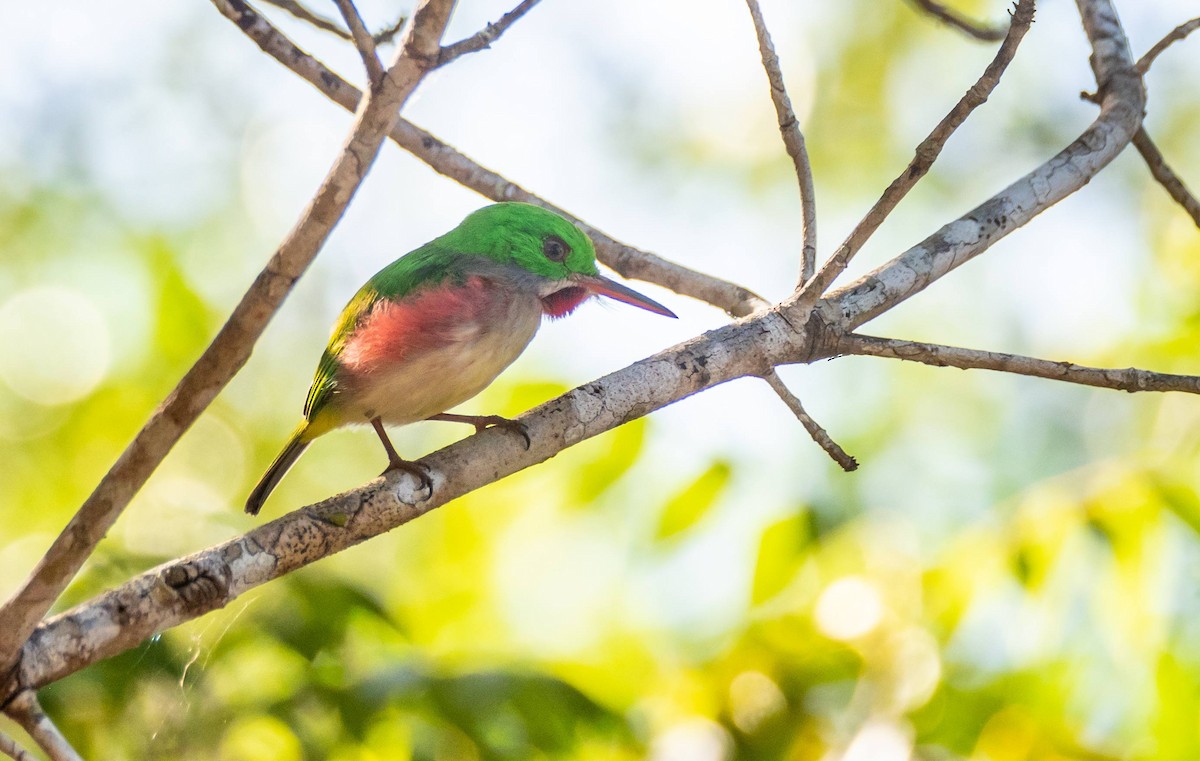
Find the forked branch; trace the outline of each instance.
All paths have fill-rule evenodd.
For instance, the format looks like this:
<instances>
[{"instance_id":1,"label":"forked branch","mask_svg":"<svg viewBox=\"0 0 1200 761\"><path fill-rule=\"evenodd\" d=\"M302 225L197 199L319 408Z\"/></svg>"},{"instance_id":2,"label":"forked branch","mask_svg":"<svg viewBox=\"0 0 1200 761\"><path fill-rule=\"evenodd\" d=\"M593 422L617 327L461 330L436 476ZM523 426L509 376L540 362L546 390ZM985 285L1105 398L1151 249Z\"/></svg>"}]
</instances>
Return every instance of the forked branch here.
<instances>
[{"instance_id":1,"label":"forked branch","mask_svg":"<svg viewBox=\"0 0 1200 761\"><path fill-rule=\"evenodd\" d=\"M916 149L914 157L907 167L891 184L816 275L800 288L794 298L795 312L802 314L808 312L816 301L845 269L851 260L899 203L928 171L953 133L977 107L983 104L997 85L1033 20L1035 8L1034 0L1019 0L1014 10L1009 30L995 57L977 81Z\"/></svg>"},{"instance_id":2,"label":"forked branch","mask_svg":"<svg viewBox=\"0 0 1200 761\"><path fill-rule=\"evenodd\" d=\"M358 115L344 148L295 227L289 233L206 350L144 426L68 524L19 590L0 610L0 675L8 675L25 641L132 498L176 442L247 360L254 344L295 283L310 264L351 201L398 116L398 110L436 60L442 31L446 25L453 0L423 0L381 87L375 89Z\"/></svg>"}]
</instances>

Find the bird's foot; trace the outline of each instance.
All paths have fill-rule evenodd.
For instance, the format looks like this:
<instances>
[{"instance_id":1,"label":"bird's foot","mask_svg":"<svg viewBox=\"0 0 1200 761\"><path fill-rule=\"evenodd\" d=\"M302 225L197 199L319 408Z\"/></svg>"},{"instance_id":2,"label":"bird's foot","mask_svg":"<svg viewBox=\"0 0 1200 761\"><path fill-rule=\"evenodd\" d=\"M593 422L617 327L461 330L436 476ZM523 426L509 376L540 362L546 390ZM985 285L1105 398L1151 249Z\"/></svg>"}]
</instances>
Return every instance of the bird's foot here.
<instances>
[{"instance_id":1,"label":"bird's foot","mask_svg":"<svg viewBox=\"0 0 1200 761\"><path fill-rule=\"evenodd\" d=\"M406 460L397 457L389 460L389 465L380 476L399 470L410 474L417 479L419 486L417 491L425 490L429 493L426 499L432 496L433 488L433 483L426 466L420 463Z\"/></svg>"},{"instance_id":2,"label":"bird's foot","mask_svg":"<svg viewBox=\"0 0 1200 761\"><path fill-rule=\"evenodd\" d=\"M449 413L443 413L429 417L428 420L435 420L466 423L474 426L477 433L492 427L500 428L518 434L524 439L527 451L531 446L531 438L526 425L519 421L496 415L461 415Z\"/></svg>"}]
</instances>

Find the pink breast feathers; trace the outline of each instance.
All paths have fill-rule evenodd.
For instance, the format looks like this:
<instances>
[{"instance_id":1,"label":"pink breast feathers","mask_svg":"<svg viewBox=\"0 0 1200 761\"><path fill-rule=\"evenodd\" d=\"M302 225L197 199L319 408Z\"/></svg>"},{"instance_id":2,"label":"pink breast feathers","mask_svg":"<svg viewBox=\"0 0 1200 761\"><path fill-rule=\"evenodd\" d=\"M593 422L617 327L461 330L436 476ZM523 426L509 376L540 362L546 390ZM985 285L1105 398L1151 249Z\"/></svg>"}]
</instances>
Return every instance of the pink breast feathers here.
<instances>
[{"instance_id":1,"label":"pink breast feathers","mask_svg":"<svg viewBox=\"0 0 1200 761\"><path fill-rule=\"evenodd\" d=\"M413 353L470 340L483 329L482 320L496 298L502 295L494 283L478 276L471 276L462 285L450 284L424 289L399 301L383 299L375 303L370 313L355 330L343 350L341 359L343 367L359 373L369 373L401 361Z\"/></svg>"}]
</instances>

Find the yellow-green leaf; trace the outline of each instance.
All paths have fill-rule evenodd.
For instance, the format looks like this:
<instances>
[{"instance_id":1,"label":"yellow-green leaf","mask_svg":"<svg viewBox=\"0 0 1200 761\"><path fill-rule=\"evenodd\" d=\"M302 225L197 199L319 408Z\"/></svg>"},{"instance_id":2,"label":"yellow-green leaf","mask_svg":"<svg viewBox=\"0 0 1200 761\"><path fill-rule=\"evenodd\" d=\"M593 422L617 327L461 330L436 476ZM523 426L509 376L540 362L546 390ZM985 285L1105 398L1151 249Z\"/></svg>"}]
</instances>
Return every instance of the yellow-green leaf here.
<instances>
[{"instance_id":1,"label":"yellow-green leaf","mask_svg":"<svg viewBox=\"0 0 1200 761\"><path fill-rule=\"evenodd\" d=\"M779 593L790 583L804 557L803 551L809 537L809 522L806 514L801 513L776 522L768 526L761 535L752 589L752 602L756 604L766 601Z\"/></svg>"},{"instance_id":2,"label":"yellow-green leaf","mask_svg":"<svg viewBox=\"0 0 1200 761\"><path fill-rule=\"evenodd\" d=\"M725 489L731 474L731 467L727 461L718 460L681 491L669 500L660 514L655 536L657 541L671 538L689 529L702 519L712 507Z\"/></svg>"}]
</instances>

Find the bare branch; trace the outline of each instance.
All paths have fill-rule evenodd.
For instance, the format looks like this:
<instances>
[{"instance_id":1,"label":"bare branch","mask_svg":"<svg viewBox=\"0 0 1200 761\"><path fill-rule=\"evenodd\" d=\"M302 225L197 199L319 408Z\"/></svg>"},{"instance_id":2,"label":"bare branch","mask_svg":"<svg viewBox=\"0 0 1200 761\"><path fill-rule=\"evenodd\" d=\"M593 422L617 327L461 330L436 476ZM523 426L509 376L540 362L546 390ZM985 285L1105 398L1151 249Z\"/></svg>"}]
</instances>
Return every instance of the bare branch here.
<instances>
[{"instance_id":1,"label":"bare branch","mask_svg":"<svg viewBox=\"0 0 1200 761\"><path fill-rule=\"evenodd\" d=\"M394 24L374 34L373 39L376 45L379 45L391 42L404 26L407 20L406 16L401 15Z\"/></svg>"},{"instance_id":2,"label":"bare branch","mask_svg":"<svg viewBox=\"0 0 1200 761\"><path fill-rule=\"evenodd\" d=\"M1005 37L1006 31L1004 27L989 25L969 19L953 10L934 0L910 0L916 7L946 24L957 29L978 40L992 42L1001 40Z\"/></svg>"},{"instance_id":3,"label":"bare branch","mask_svg":"<svg viewBox=\"0 0 1200 761\"><path fill-rule=\"evenodd\" d=\"M371 87L378 86L384 75L384 68L376 50L374 39L368 31L359 13L352 0L335 0L342 15L347 24L356 47L363 61Z\"/></svg>"},{"instance_id":4,"label":"bare branch","mask_svg":"<svg viewBox=\"0 0 1200 761\"><path fill-rule=\"evenodd\" d=\"M975 108L983 104L997 85L1033 20L1035 5L1034 0L1018 0L1008 32L995 57L978 80L917 148L914 157L906 169L893 182L816 275L805 284L794 297L797 312L805 313L844 270L854 256L913 187L929 170L949 138Z\"/></svg>"},{"instance_id":5,"label":"bare branch","mask_svg":"<svg viewBox=\"0 0 1200 761\"><path fill-rule=\"evenodd\" d=\"M34 692L24 691L17 695L6 705L5 710L46 753L52 761L83 761L82 757L78 754L42 709Z\"/></svg>"},{"instance_id":6,"label":"bare branch","mask_svg":"<svg viewBox=\"0 0 1200 761\"><path fill-rule=\"evenodd\" d=\"M1152 175L1191 218L1196 226L1200 229L1200 203L1166 162L1164 158L1143 127L1138 129L1133 138L1133 144L1145 161Z\"/></svg>"},{"instance_id":7,"label":"bare branch","mask_svg":"<svg viewBox=\"0 0 1200 761\"><path fill-rule=\"evenodd\" d=\"M777 314L769 312L703 334L573 390L520 416L532 443L491 428L421 459L434 484L430 498L420 501L425 492L408 473L393 473L355 489L293 512L224 543L143 573L121 586L41 623L22 651L19 669L8 685L0 681L0 705L10 691L48 684L97 660L129 649L154 633L222 607L250 589L403 524L478 488L553 457L564 449L700 391L740 377L766 374L774 363L798 360L797 336ZM823 351L804 347L805 356L816 359Z\"/></svg>"},{"instance_id":8,"label":"bare branch","mask_svg":"<svg viewBox=\"0 0 1200 761\"><path fill-rule=\"evenodd\" d=\"M398 117L398 110L432 66L440 49L440 36L448 19L453 0L423 0L381 87L374 89L357 116L345 146L305 212L242 299L214 340L148 421L64 529L15 596L0 607L0 675L10 671L20 647L134 495L180 437L247 360L253 346L301 274L305 271L342 215ZM213 0L236 15L240 0Z\"/></svg>"},{"instance_id":9,"label":"bare branch","mask_svg":"<svg viewBox=\"0 0 1200 761\"><path fill-rule=\"evenodd\" d=\"M0 731L0 754L4 754L15 761L37 761L36 757L28 751L23 748L15 739Z\"/></svg>"},{"instance_id":10,"label":"bare branch","mask_svg":"<svg viewBox=\"0 0 1200 761\"><path fill-rule=\"evenodd\" d=\"M988 369L1095 387L1134 392L1179 392L1200 394L1200 376L1180 375L1154 372L1135 368L1112 369L1083 366L1068 362L1054 361L1019 355L848 333L838 344L839 353L892 358L940 367L956 367L962 369Z\"/></svg>"},{"instance_id":11,"label":"bare branch","mask_svg":"<svg viewBox=\"0 0 1200 761\"><path fill-rule=\"evenodd\" d=\"M922 242L872 272L828 295L821 308L825 320L841 329L851 330L917 293L946 274L986 250L997 241L1086 184L1128 144L1139 127L1145 102L1145 94L1140 76L1135 72L1126 37L1110 0L1076 0L1093 50L1091 61L1103 95L1099 116L1079 137L1059 153L987 201L936 231Z\"/></svg>"},{"instance_id":12,"label":"bare branch","mask_svg":"<svg viewBox=\"0 0 1200 761\"><path fill-rule=\"evenodd\" d=\"M463 55L479 51L490 47L509 27L523 16L541 0L523 0L512 10L507 13L494 23L490 23L483 29L470 37L442 48L437 66L443 66Z\"/></svg>"},{"instance_id":13,"label":"bare branch","mask_svg":"<svg viewBox=\"0 0 1200 761\"><path fill-rule=\"evenodd\" d=\"M351 33L344 30L331 20L314 13L303 6L295 0L264 0L262 1L285 10L297 18L317 28L331 33L345 40L354 41ZM376 45L390 43L403 27L408 17L401 15L394 24L371 36L373 41Z\"/></svg>"},{"instance_id":14,"label":"bare branch","mask_svg":"<svg viewBox=\"0 0 1200 761\"><path fill-rule=\"evenodd\" d=\"M1200 28L1200 17L1196 17L1178 26L1163 38L1138 60L1136 67L1138 73L1144 75L1156 58L1172 44L1185 38L1190 34Z\"/></svg>"},{"instance_id":15,"label":"bare branch","mask_svg":"<svg viewBox=\"0 0 1200 761\"><path fill-rule=\"evenodd\" d=\"M761 376L789 408L815 441L844 471L850 472L858 469L858 462L830 437L827 431L806 412L797 396L790 391L772 367Z\"/></svg>"},{"instance_id":16,"label":"bare branch","mask_svg":"<svg viewBox=\"0 0 1200 761\"><path fill-rule=\"evenodd\" d=\"M812 169L806 148L805 141L785 86L780 65L757 0L746 0L755 29L763 66L770 86L771 96L778 118L778 126L787 152L792 160L799 185L802 215L802 243L800 285L806 282L814 275L817 244L815 198Z\"/></svg>"},{"instance_id":17,"label":"bare branch","mask_svg":"<svg viewBox=\"0 0 1200 761\"><path fill-rule=\"evenodd\" d=\"M352 40L351 34L341 28L332 20L316 14L294 0L262 0L267 3L283 9L298 19L307 23L321 30L326 31L347 40Z\"/></svg>"},{"instance_id":18,"label":"bare branch","mask_svg":"<svg viewBox=\"0 0 1200 761\"><path fill-rule=\"evenodd\" d=\"M421 128L401 118L390 135L393 141L440 173L494 201L523 201L545 207L570 219L593 238L601 261L625 277L654 283L721 308L734 317L743 317L770 306L764 299L744 287L679 265L621 242L476 162ZM247 6L239 11L223 12L263 50L346 110L355 111L362 93L320 62L299 48L261 16Z\"/></svg>"}]
</instances>

